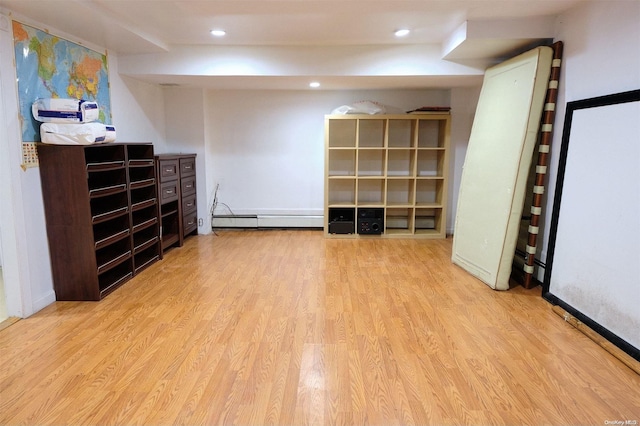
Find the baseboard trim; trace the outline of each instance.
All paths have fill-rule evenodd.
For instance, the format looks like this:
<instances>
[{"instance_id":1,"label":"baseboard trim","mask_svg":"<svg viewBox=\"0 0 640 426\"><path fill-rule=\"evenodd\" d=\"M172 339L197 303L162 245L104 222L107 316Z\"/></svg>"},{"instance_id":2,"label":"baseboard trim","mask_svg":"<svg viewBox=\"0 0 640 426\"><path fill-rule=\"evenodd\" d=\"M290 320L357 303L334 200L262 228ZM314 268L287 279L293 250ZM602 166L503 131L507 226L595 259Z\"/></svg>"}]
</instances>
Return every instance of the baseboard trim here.
<instances>
[{"instance_id":1,"label":"baseboard trim","mask_svg":"<svg viewBox=\"0 0 640 426\"><path fill-rule=\"evenodd\" d=\"M212 228L216 229L223 228L322 228L324 225L324 217L315 215L221 215L212 217Z\"/></svg>"},{"instance_id":2,"label":"baseboard trim","mask_svg":"<svg viewBox=\"0 0 640 426\"><path fill-rule=\"evenodd\" d=\"M33 314L43 309L51 304L56 302L56 296L53 290L46 294L42 297L32 302L32 306Z\"/></svg>"}]
</instances>

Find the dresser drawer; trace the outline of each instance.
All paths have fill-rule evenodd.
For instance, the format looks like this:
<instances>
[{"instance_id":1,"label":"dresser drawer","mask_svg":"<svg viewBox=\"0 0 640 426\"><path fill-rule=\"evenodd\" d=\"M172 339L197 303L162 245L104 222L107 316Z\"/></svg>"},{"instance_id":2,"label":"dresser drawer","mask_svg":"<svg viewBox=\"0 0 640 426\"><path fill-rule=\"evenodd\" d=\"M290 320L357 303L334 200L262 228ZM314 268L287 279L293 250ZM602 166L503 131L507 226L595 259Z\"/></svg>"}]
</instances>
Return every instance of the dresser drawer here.
<instances>
[{"instance_id":1,"label":"dresser drawer","mask_svg":"<svg viewBox=\"0 0 640 426\"><path fill-rule=\"evenodd\" d=\"M180 168L180 173L181 177L191 176L195 175L195 157L190 157L188 158L182 158L179 160Z\"/></svg>"},{"instance_id":2,"label":"dresser drawer","mask_svg":"<svg viewBox=\"0 0 640 426\"><path fill-rule=\"evenodd\" d=\"M186 177L181 179L181 187L182 195L184 196L191 195L196 193L196 179L195 175L190 177Z\"/></svg>"},{"instance_id":3,"label":"dresser drawer","mask_svg":"<svg viewBox=\"0 0 640 426\"><path fill-rule=\"evenodd\" d=\"M184 214L183 217L183 235L186 235L190 233L196 229L198 220L197 217L197 212L195 211L193 212Z\"/></svg>"},{"instance_id":4,"label":"dresser drawer","mask_svg":"<svg viewBox=\"0 0 640 426\"><path fill-rule=\"evenodd\" d=\"M159 178L161 183L168 181L175 180L178 178L179 168L179 163L177 159L170 160L159 160Z\"/></svg>"},{"instance_id":5,"label":"dresser drawer","mask_svg":"<svg viewBox=\"0 0 640 426\"><path fill-rule=\"evenodd\" d=\"M196 208L196 196L195 194L183 197L182 204L182 209L185 214L188 213L192 212L197 209Z\"/></svg>"},{"instance_id":6,"label":"dresser drawer","mask_svg":"<svg viewBox=\"0 0 640 426\"><path fill-rule=\"evenodd\" d=\"M160 199L160 203L163 204L169 202L178 200L179 196L178 186L178 182L179 181L175 180L160 184L160 193L159 195Z\"/></svg>"}]
</instances>

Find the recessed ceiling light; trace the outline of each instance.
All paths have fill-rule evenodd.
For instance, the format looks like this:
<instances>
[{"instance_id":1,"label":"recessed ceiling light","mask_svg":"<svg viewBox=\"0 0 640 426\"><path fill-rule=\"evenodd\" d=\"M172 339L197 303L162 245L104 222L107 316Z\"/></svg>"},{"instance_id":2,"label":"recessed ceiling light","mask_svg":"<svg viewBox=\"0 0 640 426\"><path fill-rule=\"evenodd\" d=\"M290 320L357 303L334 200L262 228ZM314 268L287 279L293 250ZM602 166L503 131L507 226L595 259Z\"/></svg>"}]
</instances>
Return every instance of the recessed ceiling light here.
<instances>
[{"instance_id":1,"label":"recessed ceiling light","mask_svg":"<svg viewBox=\"0 0 640 426\"><path fill-rule=\"evenodd\" d=\"M398 29L400 30L396 30L394 34L395 34L396 37L402 37L407 36L410 32L410 30L408 29Z\"/></svg>"},{"instance_id":2,"label":"recessed ceiling light","mask_svg":"<svg viewBox=\"0 0 640 426\"><path fill-rule=\"evenodd\" d=\"M225 31L221 29L214 29L210 31L212 35L217 37L221 37L225 35L226 35L226 31Z\"/></svg>"},{"instance_id":3,"label":"recessed ceiling light","mask_svg":"<svg viewBox=\"0 0 640 426\"><path fill-rule=\"evenodd\" d=\"M316 88L320 87L320 83L316 81L309 83L309 86L312 88Z\"/></svg>"}]
</instances>

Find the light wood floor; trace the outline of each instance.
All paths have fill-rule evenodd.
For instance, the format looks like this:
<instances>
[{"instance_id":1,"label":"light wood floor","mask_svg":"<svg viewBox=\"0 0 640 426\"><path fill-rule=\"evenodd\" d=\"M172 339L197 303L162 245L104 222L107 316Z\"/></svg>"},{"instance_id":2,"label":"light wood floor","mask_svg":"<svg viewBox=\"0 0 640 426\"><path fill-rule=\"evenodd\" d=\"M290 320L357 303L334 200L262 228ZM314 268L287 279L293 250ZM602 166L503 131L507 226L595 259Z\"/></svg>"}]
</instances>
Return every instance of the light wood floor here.
<instances>
[{"instance_id":1,"label":"light wood floor","mask_svg":"<svg viewBox=\"0 0 640 426\"><path fill-rule=\"evenodd\" d=\"M551 306L540 297L540 289L527 290L517 287L505 292L495 292L450 263L451 241L399 240L326 240L320 231L228 231L215 235L194 237L101 302L58 302L0 332L0 424L117 424L360 425L364 424L475 425L605 425L607 421L640 421L640 377L551 311Z\"/></svg>"}]
</instances>

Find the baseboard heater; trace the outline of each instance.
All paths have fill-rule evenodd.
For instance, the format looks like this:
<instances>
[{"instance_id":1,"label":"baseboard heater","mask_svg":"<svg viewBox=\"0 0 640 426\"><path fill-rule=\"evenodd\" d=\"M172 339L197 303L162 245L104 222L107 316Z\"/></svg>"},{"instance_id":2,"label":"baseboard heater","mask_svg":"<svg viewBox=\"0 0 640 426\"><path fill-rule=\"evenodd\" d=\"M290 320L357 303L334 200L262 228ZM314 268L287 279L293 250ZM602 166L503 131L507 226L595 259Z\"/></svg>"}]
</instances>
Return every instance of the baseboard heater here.
<instances>
[{"instance_id":1,"label":"baseboard heater","mask_svg":"<svg viewBox=\"0 0 640 426\"><path fill-rule=\"evenodd\" d=\"M323 216L307 215L214 215L212 218L212 228L216 229L225 228L322 228L324 223Z\"/></svg>"}]
</instances>

